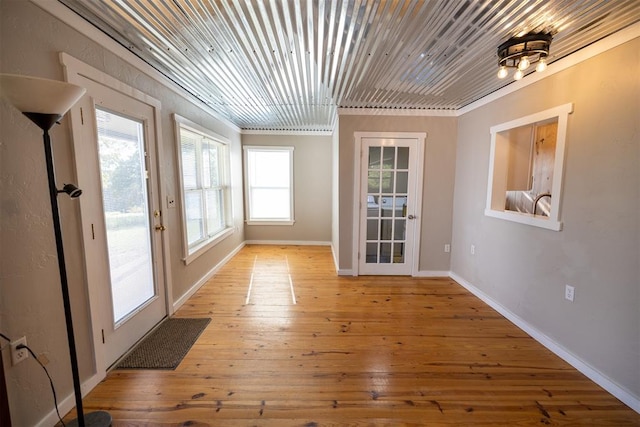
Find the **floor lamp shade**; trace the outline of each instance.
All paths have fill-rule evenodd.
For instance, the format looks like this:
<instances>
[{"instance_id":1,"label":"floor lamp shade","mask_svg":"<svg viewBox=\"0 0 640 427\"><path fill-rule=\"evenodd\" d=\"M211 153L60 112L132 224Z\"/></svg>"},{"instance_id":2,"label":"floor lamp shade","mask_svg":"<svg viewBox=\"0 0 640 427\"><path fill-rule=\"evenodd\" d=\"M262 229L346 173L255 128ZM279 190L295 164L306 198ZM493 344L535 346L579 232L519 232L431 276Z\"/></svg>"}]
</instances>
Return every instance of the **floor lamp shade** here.
<instances>
[{"instance_id":1,"label":"floor lamp shade","mask_svg":"<svg viewBox=\"0 0 640 427\"><path fill-rule=\"evenodd\" d=\"M63 116L80 98L85 93L86 89L69 83L35 77L10 74L0 74L0 96L5 98L22 113L31 113L52 114Z\"/></svg>"}]
</instances>

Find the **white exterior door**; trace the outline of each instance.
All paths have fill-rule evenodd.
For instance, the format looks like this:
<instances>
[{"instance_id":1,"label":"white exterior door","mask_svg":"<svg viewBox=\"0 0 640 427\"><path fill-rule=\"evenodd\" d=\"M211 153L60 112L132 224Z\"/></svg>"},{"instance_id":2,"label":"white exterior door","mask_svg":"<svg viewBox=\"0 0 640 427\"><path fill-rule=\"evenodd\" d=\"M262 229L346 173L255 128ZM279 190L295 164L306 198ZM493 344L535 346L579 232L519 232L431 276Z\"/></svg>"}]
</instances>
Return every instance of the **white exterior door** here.
<instances>
[{"instance_id":1,"label":"white exterior door","mask_svg":"<svg viewBox=\"0 0 640 427\"><path fill-rule=\"evenodd\" d=\"M359 203L358 275L413 275L417 269L419 217L421 199L418 191L420 187L424 137L414 134L391 136L357 133L356 138L360 148Z\"/></svg>"},{"instance_id":2,"label":"white exterior door","mask_svg":"<svg viewBox=\"0 0 640 427\"><path fill-rule=\"evenodd\" d=\"M87 88L87 94L80 102L80 125L74 122L74 140L80 138L81 142L74 143L79 184L82 188L81 209L85 255L97 365L99 370L108 368L167 315L165 272L162 247L163 229L160 203L156 156L156 117L155 106L84 77L78 77L75 83Z\"/></svg>"}]
</instances>

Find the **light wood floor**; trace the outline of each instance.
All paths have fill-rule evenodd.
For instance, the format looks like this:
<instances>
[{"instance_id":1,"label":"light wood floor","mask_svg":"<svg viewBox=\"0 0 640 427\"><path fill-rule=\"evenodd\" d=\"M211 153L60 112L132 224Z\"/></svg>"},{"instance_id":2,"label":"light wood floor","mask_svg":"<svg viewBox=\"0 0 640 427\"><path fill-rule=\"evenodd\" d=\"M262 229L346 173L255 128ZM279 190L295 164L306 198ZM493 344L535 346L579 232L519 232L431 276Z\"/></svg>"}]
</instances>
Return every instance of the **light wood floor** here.
<instances>
[{"instance_id":1,"label":"light wood floor","mask_svg":"<svg viewBox=\"0 0 640 427\"><path fill-rule=\"evenodd\" d=\"M86 411L107 410L114 417L114 426L364 426L394 425L499 426L559 425L610 426L640 425L640 416L565 363L452 280L399 277L336 277L329 247L283 247L247 246L176 313L177 317L212 317L211 322L176 371L115 370L84 399Z\"/></svg>"}]
</instances>

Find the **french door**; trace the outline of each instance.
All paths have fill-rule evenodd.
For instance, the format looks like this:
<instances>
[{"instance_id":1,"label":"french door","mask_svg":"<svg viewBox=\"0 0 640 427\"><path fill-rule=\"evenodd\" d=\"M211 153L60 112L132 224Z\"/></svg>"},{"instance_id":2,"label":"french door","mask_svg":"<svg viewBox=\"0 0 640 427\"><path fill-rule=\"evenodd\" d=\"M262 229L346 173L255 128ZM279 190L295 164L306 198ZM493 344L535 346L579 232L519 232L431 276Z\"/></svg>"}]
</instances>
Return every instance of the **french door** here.
<instances>
[{"instance_id":1,"label":"french door","mask_svg":"<svg viewBox=\"0 0 640 427\"><path fill-rule=\"evenodd\" d=\"M358 275L412 275L417 268L418 242L420 200L418 189L421 182L422 150L420 135L394 136L357 134L360 156L359 222L358 261Z\"/></svg>"},{"instance_id":2,"label":"french door","mask_svg":"<svg viewBox=\"0 0 640 427\"><path fill-rule=\"evenodd\" d=\"M81 208L85 257L97 362L98 367L106 370L140 339L167 315L164 263L162 257L162 221L156 165L156 143L155 106L90 79L81 77L79 84L87 88L87 95L80 102L82 144L74 144L79 182L83 189Z\"/></svg>"}]
</instances>

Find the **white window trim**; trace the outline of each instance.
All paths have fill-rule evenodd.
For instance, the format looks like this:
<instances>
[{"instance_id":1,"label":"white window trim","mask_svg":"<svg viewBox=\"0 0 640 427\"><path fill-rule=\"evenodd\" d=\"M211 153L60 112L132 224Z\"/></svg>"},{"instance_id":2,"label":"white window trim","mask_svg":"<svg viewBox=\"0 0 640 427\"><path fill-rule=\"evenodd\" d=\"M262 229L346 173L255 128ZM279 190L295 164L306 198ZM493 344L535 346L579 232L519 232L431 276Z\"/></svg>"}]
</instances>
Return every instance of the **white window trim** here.
<instances>
[{"instance_id":1,"label":"white window trim","mask_svg":"<svg viewBox=\"0 0 640 427\"><path fill-rule=\"evenodd\" d=\"M537 113L490 127L491 137L490 160L485 215L492 217L556 231L562 230L562 223L560 219L560 203L562 199L562 191L566 136L568 121L568 115L573 112L573 103L568 103ZM548 218L525 213L504 210L504 200L506 188L502 188L495 183L501 179L497 176L496 157L496 142L497 134L503 131L557 118L558 122L557 136L554 166L552 190L551 211ZM498 205L502 205L502 209L498 209Z\"/></svg>"},{"instance_id":2,"label":"white window trim","mask_svg":"<svg viewBox=\"0 0 640 427\"><path fill-rule=\"evenodd\" d=\"M246 216L248 219L244 222L248 225L274 225L281 226L286 225L290 226L295 224L294 192L294 176L293 155L294 147L290 146L262 146L248 145L243 147L244 180L245 184L245 196ZM290 177L290 219L282 220L250 220L250 213L249 184L247 165L248 150L273 151L290 151L290 161L289 165L290 169L289 175Z\"/></svg>"},{"instance_id":3,"label":"white window trim","mask_svg":"<svg viewBox=\"0 0 640 427\"><path fill-rule=\"evenodd\" d=\"M230 151L230 141L226 138L179 115L174 113L173 117L175 124L176 146L176 154L178 165L178 191L180 203L180 213L182 236L183 256L182 260L187 265L193 261L223 240L234 233L234 229L230 222L232 219L232 198L230 193L231 185L230 181L231 175L229 160ZM223 172L228 190L224 192L224 206L225 228L215 235L193 247L190 254L189 249L186 224L185 196L182 167L181 140L180 129L183 128L203 135L210 139L219 143L225 145L227 152L223 160L224 170Z\"/></svg>"}]
</instances>

